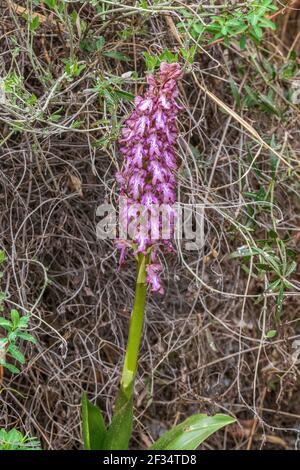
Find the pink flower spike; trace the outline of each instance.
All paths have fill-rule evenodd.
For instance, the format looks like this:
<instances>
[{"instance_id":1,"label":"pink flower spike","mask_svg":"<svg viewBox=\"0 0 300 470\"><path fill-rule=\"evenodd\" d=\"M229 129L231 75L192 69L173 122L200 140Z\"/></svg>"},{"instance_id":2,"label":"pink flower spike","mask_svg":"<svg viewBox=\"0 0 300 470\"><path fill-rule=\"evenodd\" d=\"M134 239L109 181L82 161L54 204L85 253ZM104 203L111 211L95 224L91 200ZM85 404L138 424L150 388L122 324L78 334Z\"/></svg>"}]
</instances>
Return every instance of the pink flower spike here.
<instances>
[{"instance_id":1,"label":"pink flower spike","mask_svg":"<svg viewBox=\"0 0 300 470\"><path fill-rule=\"evenodd\" d=\"M171 246L174 235L174 210L173 205L176 200L176 180L177 160L175 156L175 145L178 138L178 131L176 123L177 114L181 108L175 100L178 95L177 80L183 75L179 64L162 62L158 75L149 75L147 79L148 89L144 95L135 97L133 113L127 118L121 133L120 144L120 150L124 158L124 163L122 169L116 176L120 191L120 197L127 197L127 209L120 217L127 228L130 223L131 230L130 241L125 246L118 242L117 246L121 251L121 257L123 262L128 244L135 253L150 254L151 260L147 268L147 282L154 292L163 292L159 277L162 267L159 260L158 252L159 248L167 249ZM166 212L170 222L170 231L162 237L163 220L160 216L156 218L154 230L148 225L147 214L156 210L158 215L163 203L167 208L167 212L163 209L162 214ZM144 225L146 233L140 231L138 225ZM138 224L134 224L136 217L142 221Z\"/></svg>"}]
</instances>

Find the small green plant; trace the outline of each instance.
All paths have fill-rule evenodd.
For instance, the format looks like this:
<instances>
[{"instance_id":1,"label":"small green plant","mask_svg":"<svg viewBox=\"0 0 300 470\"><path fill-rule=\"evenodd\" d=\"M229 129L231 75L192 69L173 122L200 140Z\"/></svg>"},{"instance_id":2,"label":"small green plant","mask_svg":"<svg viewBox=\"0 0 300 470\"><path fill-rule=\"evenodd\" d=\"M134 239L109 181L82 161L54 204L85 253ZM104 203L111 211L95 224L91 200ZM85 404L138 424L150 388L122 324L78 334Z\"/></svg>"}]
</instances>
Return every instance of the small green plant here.
<instances>
[{"instance_id":1,"label":"small green plant","mask_svg":"<svg viewBox=\"0 0 300 470\"><path fill-rule=\"evenodd\" d=\"M104 78L103 76L99 76L96 80L95 85L91 90L97 92L99 96L108 107L110 111L114 111L121 99L128 101L134 101L134 95L126 91L121 88L124 82L124 78L116 77Z\"/></svg>"},{"instance_id":2,"label":"small green plant","mask_svg":"<svg viewBox=\"0 0 300 470\"><path fill-rule=\"evenodd\" d=\"M167 49L166 49L159 55L153 55L147 52L147 51L143 53L144 58L145 60L147 71L152 72L158 68L163 61L170 63L174 63L178 62L178 54L174 53L173 53Z\"/></svg>"},{"instance_id":3,"label":"small green plant","mask_svg":"<svg viewBox=\"0 0 300 470\"><path fill-rule=\"evenodd\" d=\"M72 78L80 76L83 71L86 67L86 65L87 64L81 63L75 58L73 59L63 59L65 75L66 73L68 80L72 80Z\"/></svg>"},{"instance_id":4,"label":"small green plant","mask_svg":"<svg viewBox=\"0 0 300 470\"><path fill-rule=\"evenodd\" d=\"M0 316L0 327L4 329L6 333L4 337L0 338L0 365L13 373L19 373L20 371L17 367L6 360L7 356L10 356L18 362L24 365L25 361L25 357L18 347L18 342L20 339L34 343L36 343L36 339L30 334L26 330L28 326L30 315L20 316L19 312L15 309L10 310L10 320Z\"/></svg>"},{"instance_id":5,"label":"small green plant","mask_svg":"<svg viewBox=\"0 0 300 470\"><path fill-rule=\"evenodd\" d=\"M101 108L104 110L104 118L97 122L102 125L104 124L109 126L105 135L99 139L98 139L93 142L93 146L105 148L115 141L119 135L120 125L118 124L117 109L121 101L128 101L130 102L134 100L134 95L122 88L125 82L125 78L113 76L108 78L102 76L98 76L95 82L95 86L90 90L98 93ZM108 120L107 118L106 111L112 116Z\"/></svg>"},{"instance_id":6,"label":"small green plant","mask_svg":"<svg viewBox=\"0 0 300 470\"><path fill-rule=\"evenodd\" d=\"M88 37L84 39L80 42L80 49L85 52L90 53L97 51L101 51L103 48L105 44L105 38L102 36L91 36L93 37Z\"/></svg>"},{"instance_id":7,"label":"small green plant","mask_svg":"<svg viewBox=\"0 0 300 470\"><path fill-rule=\"evenodd\" d=\"M3 90L5 93L6 100L12 104L12 105L17 106L23 110L28 110L33 107L37 100L36 95L27 91L24 86L24 78L16 72L12 70L3 80Z\"/></svg>"},{"instance_id":8,"label":"small green plant","mask_svg":"<svg viewBox=\"0 0 300 470\"><path fill-rule=\"evenodd\" d=\"M123 62L130 62L130 57L123 53L115 49L111 49L107 50L105 48L105 44L106 42L104 36L95 36L91 34L87 34L87 36L83 38L80 42L80 49L88 53L93 52L99 52L103 56L108 58L117 60Z\"/></svg>"},{"instance_id":9,"label":"small green plant","mask_svg":"<svg viewBox=\"0 0 300 470\"><path fill-rule=\"evenodd\" d=\"M242 268L253 277L257 279L263 279L264 275L268 275L268 284L262 296L258 298L258 301L262 300L263 295L267 293L274 293L276 296L276 314L277 318L281 315L283 304L283 299L285 291L293 287L288 278L294 273L297 267L297 262L295 261L296 253L291 249L287 247L288 238L284 239L280 239L277 233L272 229L267 235L266 239L256 241L256 246L242 246L230 256L233 258L243 258ZM251 273L246 263L253 259L253 265ZM269 338L273 337L269 332Z\"/></svg>"},{"instance_id":10,"label":"small green plant","mask_svg":"<svg viewBox=\"0 0 300 470\"><path fill-rule=\"evenodd\" d=\"M50 10L63 12L63 6L64 8L63 2L61 2L58 0L43 0L43 2Z\"/></svg>"},{"instance_id":11,"label":"small green plant","mask_svg":"<svg viewBox=\"0 0 300 470\"><path fill-rule=\"evenodd\" d=\"M26 331L28 327L30 316L29 314L21 316L16 309L10 309L10 319L3 316L0 317L0 328L6 333L0 337L0 378L3 376L3 367L13 373L19 373L20 371L18 367L7 361L7 357L11 357L21 364L25 364L25 358L19 347L19 341L21 340L29 342L36 343L36 339ZM5 292L0 292L0 309L2 313L4 309L4 301L6 297ZM6 259L5 253L0 250L0 264L2 264Z\"/></svg>"},{"instance_id":12,"label":"small green plant","mask_svg":"<svg viewBox=\"0 0 300 470\"><path fill-rule=\"evenodd\" d=\"M198 42L208 41L210 43L220 40L223 40L225 44L229 44L230 40L239 38L241 47L244 47L248 37L260 43L263 35L263 30L267 28L276 29L276 25L267 16L278 9L272 0L257 0L255 1L247 2L247 6L234 7L231 11L227 6L224 5L224 10L217 15L209 16L209 23L201 22L196 17L189 9L184 12L185 20L177 24L178 29L182 32L186 32L188 30L192 37Z\"/></svg>"},{"instance_id":13,"label":"small green plant","mask_svg":"<svg viewBox=\"0 0 300 470\"><path fill-rule=\"evenodd\" d=\"M263 112L280 116L280 110L274 101L274 91L271 89L269 89L267 94L264 94L258 91L253 90L252 88L247 85L246 84L244 88L246 92L242 103L245 108L250 108L251 106L256 107Z\"/></svg>"},{"instance_id":14,"label":"small green plant","mask_svg":"<svg viewBox=\"0 0 300 470\"><path fill-rule=\"evenodd\" d=\"M21 432L14 428L7 432L5 429L0 429L0 450L41 450L40 441L36 438L28 436L24 436Z\"/></svg>"},{"instance_id":15,"label":"small green plant","mask_svg":"<svg viewBox=\"0 0 300 470\"><path fill-rule=\"evenodd\" d=\"M11 309L10 314L10 320L2 316L0 318L0 329L4 330L5 334L0 337L0 384L3 378L3 372L4 368L8 370L12 373L19 373L20 371L17 367L10 362L7 361L7 357L11 357L21 364L25 364L25 358L18 345L19 340L28 341L36 344L36 339L30 334L26 330L28 326L30 315L26 315L20 316L19 312L15 309ZM0 450L40 450L41 448L38 439L28 436L24 436L21 432L14 428L9 431L0 428ZM4 292L0 292L0 311L4 312L4 302L6 298L6 294ZM0 250L0 265L4 263L7 259L3 250ZM3 272L0 270L0 280L3 276Z\"/></svg>"}]
</instances>

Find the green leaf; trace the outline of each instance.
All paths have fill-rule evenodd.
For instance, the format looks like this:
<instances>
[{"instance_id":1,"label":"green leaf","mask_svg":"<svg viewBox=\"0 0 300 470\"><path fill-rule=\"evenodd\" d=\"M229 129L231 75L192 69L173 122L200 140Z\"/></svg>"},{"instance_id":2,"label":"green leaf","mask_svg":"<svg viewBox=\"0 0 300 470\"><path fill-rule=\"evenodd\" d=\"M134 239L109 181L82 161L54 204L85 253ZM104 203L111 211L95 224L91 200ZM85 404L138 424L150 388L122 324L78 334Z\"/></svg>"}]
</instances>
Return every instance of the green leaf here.
<instances>
[{"instance_id":1,"label":"green leaf","mask_svg":"<svg viewBox=\"0 0 300 470\"><path fill-rule=\"evenodd\" d=\"M203 24L199 23L196 23L192 25L194 32L198 34L199 35L201 35L205 30L205 26Z\"/></svg>"},{"instance_id":2,"label":"green leaf","mask_svg":"<svg viewBox=\"0 0 300 470\"><path fill-rule=\"evenodd\" d=\"M258 273L262 272L260 271L273 272L273 268L267 264L262 263L258 263L255 265L257 269L260 272Z\"/></svg>"},{"instance_id":3,"label":"green leaf","mask_svg":"<svg viewBox=\"0 0 300 470\"><path fill-rule=\"evenodd\" d=\"M38 439L28 436L24 436L17 430L14 428L7 432L5 429L0 429L0 450L41 450L40 443Z\"/></svg>"},{"instance_id":4,"label":"green leaf","mask_svg":"<svg viewBox=\"0 0 300 470\"><path fill-rule=\"evenodd\" d=\"M229 80L229 82L232 94L234 98L235 102L237 105L238 107L240 104L240 94L239 89L235 82L231 77Z\"/></svg>"},{"instance_id":5,"label":"green leaf","mask_svg":"<svg viewBox=\"0 0 300 470\"><path fill-rule=\"evenodd\" d=\"M27 332L17 331L16 334L16 336L26 341L27 341L31 342L35 344L37 343L37 339L35 337L28 333Z\"/></svg>"},{"instance_id":6,"label":"green leaf","mask_svg":"<svg viewBox=\"0 0 300 470\"><path fill-rule=\"evenodd\" d=\"M274 337L277 335L277 331L275 330L270 330L266 333L266 337L269 339L273 338Z\"/></svg>"},{"instance_id":7,"label":"green leaf","mask_svg":"<svg viewBox=\"0 0 300 470\"><path fill-rule=\"evenodd\" d=\"M122 61L126 62L130 61L130 58L124 54L118 51L113 50L111 51L107 51L103 52L103 56L104 55L107 57Z\"/></svg>"},{"instance_id":8,"label":"green leaf","mask_svg":"<svg viewBox=\"0 0 300 470\"><path fill-rule=\"evenodd\" d=\"M193 62L197 51L197 47L198 46L194 45L189 48L180 48L180 51L184 59L188 61L191 65Z\"/></svg>"},{"instance_id":9,"label":"green leaf","mask_svg":"<svg viewBox=\"0 0 300 470\"><path fill-rule=\"evenodd\" d=\"M6 363L2 364L3 366L4 367L10 371L11 372L16 374L20 373L20 370L16 367L13 365L9 363L4 362Z\"/></svg>"},{"instance_id":10,"label":"green leaf","mask_svg":"<svg viewBox=\"0 0 300 470\"><path fill-rule=\"evenodd\" d=\"M104 450L103 444L106 433L106 428L104 420L101 412L99 408L91 403L88 399L85 391L82 396L82 423L84 446L85 450Z\"/></svg>"},{"instance_id":11,"label":"green leaf","mask_svg":"<svg viewBox=\"0 0 300 470\"><path fill-rule=\"evenodd\" d=\"M285 274L286 277L293 273L296 269L297 267L297 263L296 261L292 261L288 266L286 271Z\"/></svg>"},{"instance_id":12,"label":"green leaf","mask_svg":"<svg viewBox=\"0 0 300 470\"><path fill-rule=\"evenodd\" d=\"M105 43L105 38L103 36L99 36L95 43L95 44L97 50L101 50L104 47Z\"/></svg>"},{"instance_id":13,"label":"green leaf","mask_svg":"<svg viewBox=\"0 0 300 470\"><path fill-rule=\"evenodd\" d=\"M13 358L22 364L26 363L25 362L25 358L21 351L19 351L15 345L11 344L10 344L8 348L8 351Z\"/></svg>"},{"instance_id":14,"label":"green leaf","mask_svg":"<svg viewBox=\"0 0 300 470\"><path fill-rule=\"evenodd\" d=\"M6 327L11 328L12 326L12 325L11 321L8 320L3 317L0 317L0 326L2 327Z\"/></svg>"},{"instance_id":15,"label":"green leaf","mask_svg":"<svg viewBox=\"0 0 300 470\"><path fill-rule=\"evenodd\" d=\"M40 25L40 21L38 16L34 16L32 20L30 22L29 27L32 32L34 32Z\"/></svg>"},{"instance_id":16,"label":"green leaf","mask_svg":"<svg viewBox=\"0 0 300 470\"><path fill-rule=\"evenodd\" d=\"M28 325L30 317L27 315L25 315L21 317L18 323L18 327L21 328L26 328Z\"/></svg>"},{"instance_id":17,"label":"green leaf","mask_svg":"<svg viewBox=\"0 0 300 470\"><path fill-rule=\"evenodd\" d=\"M154 71L155 67L159 64L159 60L158 57L152 55L146 51L142 53L144 54L143 55L145 60L147 71Z\"/></svg>"},{"instance_id":18,"label":"green leaf","mask_svg":"<svg viewBox=\"0 0 300 470\"><path fill-rule=\"evenodd\" d=\"M8 338L0 338L0 349L4 348L7 344L9 342Z\"/></svg>"},{"instance_id":19,"label":"green leaf","mask_svg":"<svg viewBox=\"0 0 300 470\"><path fill-rule=\"evenodd\" d=\"M8 340L11 342L15 342L17 335L16 331L11 331L8 335Z\"/></svg>"},{"instance_id":20,"label":"green leaf","mask_svg":"<svg viewBox=\"0 0 300 470\"><path fill-rule=\"evenodd\" d=\"M280 111L273 102L271 97L269 96L264 95L261 93L259 93L259 97L262 103L267 109L269 111L272 113L278 115L276 116L280 116Z\"/></svg>"},{"instance_id":21,"label":"green leaf","mask_svg":"<svg viewBox=\"0 0 300 470\"><path fill-rule=\"evenodd\" d=\"M53 113L49 116L49 120L54 123L60 122L59 121L61 118L61 114L57 113Z\"/></svg>"},{"instance_id":22,"label":"green leaf","mask_svg":"<svg viewBox=\"0 0 300 470\"><path fill-rule=\"evenodd\" d=\"M105 450L127 450L131 436L132 432L133 412L133 398L132 387L129 387L129 393L125 394L123 389L121 388L118 395L115 409L112 421L105 438L104 446Z\"/></svg>"},{"instance_id":23,"label":"green leaf","mask_svg":"<svg viewBox=\"0 0 300 470\"><path fill-rule=\"evenodd\" d=\"M281 285L280 287L276 301L276 317L279 318L281 314L283 306L284 289L284 285Z\"/></svg>"},{"instance_id":24,"label":"green leaf","mask_svg":"<svg viewBox=\"0 0 300 470\"><path fill-rule=\"evenodd\" d=\"M0 264L4 262L4 260L5 262L7 258L5 252L2 250L0 250Z\"/></svg>"},{"instance_id":25,"label":"green leaf","mask_svg":"<svg viewBox=\"0 0 300 470\"><path fill-rule=\"evenodd\" d=\"M44 2L50 9L54 9L57 5L57 0L44 0Z\"/></svg>"},{"instance_id":26,"label":"green leaf","mask_svg":"<svg viewBox=\"0 0 300 470\"><path fill-rule=\"evenodd\" d=\"M190 417L174 428L167 432L150 447L151 450L196 450L202 442L214 433L223 427L236 421L234 418L221 414L217 414L214 416L208 416L204 414L197 414Z\"/></svg>"},{"instance_id":27,"label":"green leaf","mask_svg":"<svg viewBox=\"0 0 300 470\"><path fill-rule=\"evenodd\" d=\"M247 37L246 35L242 35L239 42L240 47L243 51L246 47L247 41Z\"/></svg>"},{"instance_id":28,"label":"green leaf","mask_svg":"<svg viewBox=\"0 0 300 470\"><path fill-rule=\"evenodd\" d=\"M281 279L276 279L276 280L270 283L267 288L267 291L272 292L276 292L278 289L280 285L281 287L282 282Z\"/></svg>"},{"instance_id":29,"label":"green leaf","mask_svg":"<svg viewBox=\"0 0 300 470\"><path fill-rule=\"evenodd\" d=\"M167 49L160 54L159 59L162 63L162 61L167 61L165 62L171 63L178 62L178 54L175 54L170 51Z\"/></svg>"},{"instance_id":30,"label":"green leaf","mask_svg":"<svg viewBox=\"0 0 300 470\"><path fill-rule=\"evenodd\" d=\"M128 101L134 101L134 95L128 92L126 92L122 90L116 90L115 93L118 97Z\"/></svg>"},{"instance_id":31,"label":"green leaf","mask_svg":"<svg viewBox=\"0 0 300 470\"><path fill-rule=\"evenodd\" d=\"M17 310L16 309L12 309L10 313L11 315L11 317L13 324L14 327L17 327L20 319L20 316Z\"/></svg>"},{"instance_id":32,"label":"green leaf","mask_svg":"<svg viewBox=\"0 0 300 470\"><path fill-rule=\"evenodd\" d=\"M268 28L270 28L275 31L276 29L276 24L269 19L267 18L261 18L260 21L260 26Z\"/></svg>"},{"instance_id":33,"label":"green leaf","mask_svg":"<svg viewBox=\"0 0 300 470\"><path fill-rule=\"evenodd\" d=\"M252 35L259 41L262 39L263 33L262 29L256 24L254 24L253 27Z\"/></svg>"}]
</instances>

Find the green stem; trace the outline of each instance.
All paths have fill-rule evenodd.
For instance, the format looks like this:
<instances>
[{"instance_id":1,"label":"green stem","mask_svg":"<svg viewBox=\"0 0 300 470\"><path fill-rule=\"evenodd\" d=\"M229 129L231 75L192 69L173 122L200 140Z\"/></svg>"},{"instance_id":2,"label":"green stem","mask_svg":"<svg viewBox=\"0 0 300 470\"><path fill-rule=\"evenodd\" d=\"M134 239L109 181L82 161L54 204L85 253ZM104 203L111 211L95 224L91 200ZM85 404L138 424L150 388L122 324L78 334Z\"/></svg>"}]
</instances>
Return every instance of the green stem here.
<instances>
[{"instance_id":1,"label":"green stem","mask_svg":"<svg viewBox=\"0 0 300 470\"><path fill-rule=\"evenodd\" d=\"M107 431L103 448L107 450L127 450L132 431L133 419L133 406L134 384L138 362L138 356L142 332L147 289L146 282L146 266L149 258L141 253L138 258L137 278L136 282L134 303L130 323L129 334L120 387L117 398L114 412L110 427Z\"/></svg>"},{"instance_id":2,"label":"green stem","mask_svg":"<svg viewBox=\"0 0 300 470\"><path fill-rule=\"evenodd\" d=\"M128 398L133 392L134 381L137 369L138 360L138 356L142 332L146 299L146 293L147 289L146 280L146 267L147 259L145 255L140 254L138 260L137 278L136 282L134 303L130 322L130 326L127 346L121 381L121 387L127 396Z\"/></svg>"}]
</instances>

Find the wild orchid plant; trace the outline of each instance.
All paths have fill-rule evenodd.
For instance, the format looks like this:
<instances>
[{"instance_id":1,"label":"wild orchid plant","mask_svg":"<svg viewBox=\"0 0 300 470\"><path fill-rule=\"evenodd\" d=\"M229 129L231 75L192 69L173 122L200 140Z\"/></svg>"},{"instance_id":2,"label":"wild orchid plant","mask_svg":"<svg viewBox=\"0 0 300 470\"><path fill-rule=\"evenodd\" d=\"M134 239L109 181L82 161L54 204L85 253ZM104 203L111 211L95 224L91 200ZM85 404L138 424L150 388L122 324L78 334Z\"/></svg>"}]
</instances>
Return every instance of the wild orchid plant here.
<instances>
[{"instance_id":1,"label":"wild orchid plant","mask_svg":"<svg viewBox=\"0 0 300 470\"><path fill-rule=\"evenodd\" d=\"M181 109L176 100L178 94L177 81L183 76L179 64L162 62L158 76L149 75L147 79L148 89L144 96L136 96L135 101L135 108L123 127L120 142L120 148L125 160L122 170L116 175L120 188L120 198L126 198L126 204L119 215L122 226L131 235L130 240L120 237L116 243L120 251L120 264L130 252L137 261L137 276L134 303L131 317L128 341L119 392L117 398L114 412L110 426L106 427L101 411L89 402L85 392L82 401L83 434L85 450L127 450L132 432L134 385L138 362L138 355L142 331L147 291L164 293L160 277L162 266L159 256L159 249L174 250L172 244L175 222L176 180L175 173L178 166L175 151L175 144L178 137L178 130L176 124L176 116ZM233 422L234 418L221 414L210 416L197 413L163 435L150 448L154 450L194 450L208 437L222 427ZM164 206L164 216L167 221L168 230L166 232L158 212Z\"/></svg>"}]
</instances>

